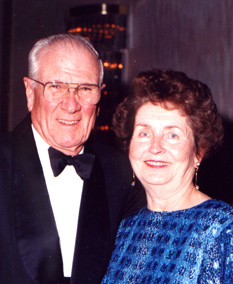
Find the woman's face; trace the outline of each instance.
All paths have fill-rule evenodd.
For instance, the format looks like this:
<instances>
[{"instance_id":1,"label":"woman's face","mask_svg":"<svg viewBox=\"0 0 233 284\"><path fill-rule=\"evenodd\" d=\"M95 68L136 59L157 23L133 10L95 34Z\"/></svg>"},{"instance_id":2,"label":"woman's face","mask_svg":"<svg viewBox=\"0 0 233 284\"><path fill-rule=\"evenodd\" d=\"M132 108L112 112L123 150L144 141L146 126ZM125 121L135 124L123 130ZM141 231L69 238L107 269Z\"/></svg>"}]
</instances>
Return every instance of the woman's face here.
<instances>
[{"instance_id":1,"label":"woman's face","mask_svg":"<svg viewBox=\"0 0 233 284\"><path fill-rule=\"evenodd\" d=\"M167 110L158 105L154 105L151 103L146 103L140 107L136 114L135 121L134 130L130 144L129 151L129 158L133 169L136 175L146 189L154 185L171 186L175 188L192 184L192 180L196 163L198 160L195 153L194 138L192 130L188 124L186 116L182 116L179 110Z\"/></svg>"}]
</instances>

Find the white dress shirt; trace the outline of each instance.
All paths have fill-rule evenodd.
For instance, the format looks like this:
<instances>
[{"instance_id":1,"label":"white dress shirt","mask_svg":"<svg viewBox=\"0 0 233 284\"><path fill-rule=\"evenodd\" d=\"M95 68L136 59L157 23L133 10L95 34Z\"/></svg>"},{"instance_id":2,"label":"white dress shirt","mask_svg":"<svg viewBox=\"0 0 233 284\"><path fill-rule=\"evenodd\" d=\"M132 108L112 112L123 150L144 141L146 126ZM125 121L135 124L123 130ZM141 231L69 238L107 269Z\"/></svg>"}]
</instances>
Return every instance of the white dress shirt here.
<instances>
[{"instance_id":1,"label":"white dress shirt","mask_svg":"<svg viewBox=\"0 0 233 284\"><path fill-rule=\"evenodd\" d=\"M38 133L32 125L33 133L35 140L41 164L42 164L43 171L47 187L54 216L58 232L63 261L64 275L66 277L71 277L73 259L75 244L77 227L79 212L81 198L83 185L83 181L76 172L73 166L67 166L59 176L54 177L50 162L48 151L49 146Z\"/></svg>"}]
</instances>

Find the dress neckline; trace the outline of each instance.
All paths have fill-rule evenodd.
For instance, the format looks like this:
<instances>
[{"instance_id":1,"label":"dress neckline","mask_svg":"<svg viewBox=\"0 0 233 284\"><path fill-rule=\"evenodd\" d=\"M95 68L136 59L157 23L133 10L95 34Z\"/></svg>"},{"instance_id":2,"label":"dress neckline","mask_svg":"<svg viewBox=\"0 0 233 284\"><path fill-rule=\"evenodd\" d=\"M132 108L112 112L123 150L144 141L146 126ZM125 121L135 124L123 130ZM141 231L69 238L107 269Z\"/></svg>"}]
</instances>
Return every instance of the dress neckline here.
<instances>
[{"instance_id":1,"label":"dress neckline","mask_svg":"<svg viewBox=\"0 0 233 284\"><path fill-rule=\"evenodd\" d=\"M207 205L208 203L212 204L210 203L218 201L214 199L213 199L209 198L211 199L208 199L194 206L189 208L176 210L172 211L160 211L154 210L156 211L151 210L146 207L142 208L142 210L144 210L153 214L154 213L158 214L158 213L162 214L166 215L164 214L180 213L189 211L198 209L202 207ZM218 202L220 202L219 200Z\"/></svg>"}]
</instances>

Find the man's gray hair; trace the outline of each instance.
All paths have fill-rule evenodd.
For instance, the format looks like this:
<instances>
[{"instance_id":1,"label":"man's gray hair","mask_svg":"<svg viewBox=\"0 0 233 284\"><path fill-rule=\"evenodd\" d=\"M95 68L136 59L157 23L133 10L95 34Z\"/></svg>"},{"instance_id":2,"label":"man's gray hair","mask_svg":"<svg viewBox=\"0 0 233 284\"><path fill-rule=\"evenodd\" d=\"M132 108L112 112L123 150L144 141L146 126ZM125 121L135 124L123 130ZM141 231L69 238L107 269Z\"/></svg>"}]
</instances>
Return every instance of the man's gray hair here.
<instances>
[{"instance_id":1,"label":"man's gray hair","mask_svg":"<svg viewBox=\"0 0 233 284\"><path fill-rule=\"evenodd\" d=\"M56 34L42 39L36 42L30 52L28 58L28 76L33 79L37 79L38 72L39 68L39 60L40 52L46 48L59 43L60 44L66 46L70 46L80 48L80 47L89 50L90 52L93 56L98 61L100 70L100 82L98 83L102 84L104 75L103 65L98 53L90 41L84 37L68 33L63 33L65 34Z\"/></svg>"}]
</instances>

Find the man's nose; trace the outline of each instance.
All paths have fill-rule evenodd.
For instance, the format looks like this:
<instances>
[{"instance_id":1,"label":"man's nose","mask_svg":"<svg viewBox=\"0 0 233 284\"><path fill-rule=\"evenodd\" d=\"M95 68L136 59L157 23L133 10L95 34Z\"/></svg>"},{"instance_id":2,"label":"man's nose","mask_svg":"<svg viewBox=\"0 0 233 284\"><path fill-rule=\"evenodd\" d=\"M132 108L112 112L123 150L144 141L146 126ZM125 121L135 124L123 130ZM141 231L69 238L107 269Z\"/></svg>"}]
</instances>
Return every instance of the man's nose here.
<instances>
[{"instance_id":1,"label":"man's nose","mask_svg":"<svg viewBox=\"0 0 233 284\"><path fill-rule=\"evenodd\" d=\"M67 112L73 113L80 110L81 108L81 106L79 102L78 103L77 92L77 88L69 88L69 91L68 89L64 99L61 104L61 108L64 110L69 111Z\"/></svg>"}]
</instances>

